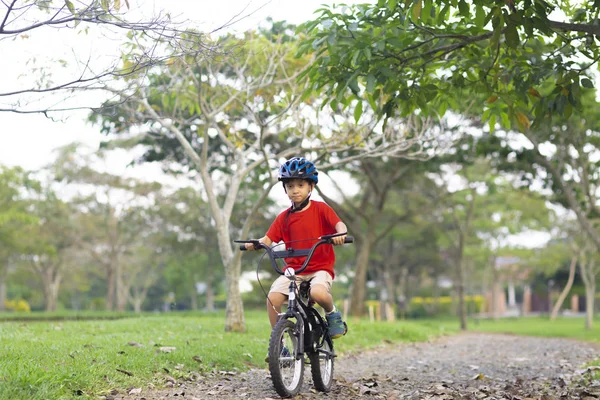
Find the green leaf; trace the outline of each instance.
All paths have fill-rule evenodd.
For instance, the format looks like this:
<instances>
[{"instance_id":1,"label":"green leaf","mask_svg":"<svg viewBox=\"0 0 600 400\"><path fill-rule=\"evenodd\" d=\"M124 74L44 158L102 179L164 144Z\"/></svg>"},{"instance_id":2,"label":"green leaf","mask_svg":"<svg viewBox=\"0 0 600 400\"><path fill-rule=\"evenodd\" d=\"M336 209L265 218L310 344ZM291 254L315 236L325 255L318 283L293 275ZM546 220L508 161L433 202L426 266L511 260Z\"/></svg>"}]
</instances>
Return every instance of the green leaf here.
<instances>
[{"instance_id":1,"label":"green leaf","mask_svg":"<svg viewBox=\"0 0 600 400\"><path fill-rule=\"evenodd\" d=\"M586 88L594 88L594 84L593 83L590 79L586 78L582 78L584 79L581 79L581 85Z\"/></svg>"},{"instance_id":2,"label":"green leaf","mask_svg":"<svg viewBox=\"0 0 600 400\"><path fill-rule=\"evenodd\" d=\"M372 74L368 74L366 81L367 81L366 90L368 93L372 94L376 83L376 79L374 75Z\"/></svg>"},{"instance_id":3,"label":"green leaf","mask_svg":"<svg viewBox=\"0 0 600 400\"><path fill-rule=\"evenodd\" d=\"M468 3L464 0L460 0L458 4L459 11L460 15L466 18L470 17L470 9Z\"/></svg>"},{"instance_id":4,"label":"green leaf","mask_svg":"<svg viewBox=\"0 0 600 400\"><path fill-rule=\"evenodd\" d=\"M360 90L356 77L357 74L355 73L348 83L349 88L351 89L354 94L358 95L358 94Z\"/></svg>"},{"instance_id":5,"label":"green leaf","mask_svg":"<svg viewBox=\"0 0 600 400\"><path fill-rule=\"evenodd\" d=\"M447 3L443 9L442 9L438 15L437 20L437 25L442 25L445 21L450 7L450 3Z\"/></svg>"},{"instance_id":6,"label":"green leaf","mask_svg":"<svg viewBox=\"0 0 600 400\"><path fill-rule=\"evenodd\" d=\"M520 44L518 32L514 23L510 22L509 22L506 27L505 34L506 41L509 46L513 48L515 48Z\"/></svg>"},{"instance_id":7,"label":"green leaf","mask_svg":"<svg viewBox=\"0 0 600 400\"><path fill-rule=\"evenodd\" d=\"M500 14L499 16L494 16L492 20L492 24L494 29L494 32L490 41L491 45L496 45L499 41L500 36L502 32L502 28L504 27L504 22L503 18Z\"/></svg>"},{"instance_id":8,"label":"green leaf","mask_svg":"<svg viewBox=\"0 0 600 400\"><path fill-rule=\"evenodd\" d=\"M421 15L421 19L423 23L427 23L431 15L431 12L433 4L432 0L425 0L424 3Z\"/></svg>"},{"instance_id":9,"label":"green leaf","mask_svg":"<svg viewBox=\"0 0 600 400\"><path fill-rule=\"evenodd\" d=\"M448 108L448 102L444 101L443 100L439 106L438 111L440 117L443 117L445 114Z\"/></svg>"},{"instance_id":10,"label":"green leaf","mask_svg":"<svg viewBox=\"0 0 600 400\"><path fill-rule=\"evenodd\" d=\"M388 2L388 6L390 10L390 11L394 11L397 5L397 0L389 0Z\"/></svg>"},{"instance_id":11,"label":"green leaf","mask_svg":"<svg viewBox=\"0 0 600 400\"><path fill-rule=\"evenodd\" d=\"M485 24L485 19L486 15L482 6L477 4L476 9L476 13L475 22L476 26L482 28Z\"/></svg>"},{"instance_id":12,"label":"green leaf","mask_svg":"<svg viewBox=\"0 0 600 400\"><path fill-rule=\"evenodd\" d=\"M357 104L354 110L354 115L355 123L358 124L358 122L363 112L363 104L362 100L359 99Z\"/></svg>"},{"instance_id":13,"label":"green leaf","mask_svg":"<svg viewBox=\"0 0 600 400\"><path fill-rule=\"evenodd\" d=\"M572 115L573 109L573 108L572 104L568 103L567 104L565 107L564 113L564 117L568 119Z\"/></svg>"},{"instance_id":14,"label":"green leaf","mask_svg":"<svg viewBox=\"0 0 600 400\"><path fill-rule=\"evenodd\" d=\"M492 133L495 131L496 119L496 115L494 114L493 113L490 117L488 124L490 132Z\"/></svg>"},{"instance_id":15,"label":"green leaf","mask_svg":"<svg viewBox=\"0 0 600 400\"><path fill-rule=\"evenodd\" d=\"M504 112L500 113L502 121L502 125L506 130L510 130L511 126L510 120L508 114Z\"/></svg>"},{"instance_id":16,"label":"green leaf","mask_svg":"<svg viewBox=\"0 0 600 400\"><path fill-rule=\"evenodd\" d=\"M72 2L69 0L65 0L65 3L70 12L74 15L76 11L74 6Z\"/></svg>"},{"instance_id":17,"label":"green leaf","mask_svg":"<svg viewBox=\"0 0 600 400\"><path fill-rule=\"evenodd\" d=\"M487 108L489 109L484 110L484 111L481 118L482 120L482 122L484 122L488 120L491 112L491 109Z\"/></svg>"},{"instance_id":18,"label":"green leaf","mask_svg":"<svg viewBox=\"0 0 600 400\"><path fill-rule=\"evenodd\" d=\"M420 19L421 15L422 7L422 0L416 0L415 5L414 3L412 11L413 19L416 20Z\"/></svg>"}]
</instances>

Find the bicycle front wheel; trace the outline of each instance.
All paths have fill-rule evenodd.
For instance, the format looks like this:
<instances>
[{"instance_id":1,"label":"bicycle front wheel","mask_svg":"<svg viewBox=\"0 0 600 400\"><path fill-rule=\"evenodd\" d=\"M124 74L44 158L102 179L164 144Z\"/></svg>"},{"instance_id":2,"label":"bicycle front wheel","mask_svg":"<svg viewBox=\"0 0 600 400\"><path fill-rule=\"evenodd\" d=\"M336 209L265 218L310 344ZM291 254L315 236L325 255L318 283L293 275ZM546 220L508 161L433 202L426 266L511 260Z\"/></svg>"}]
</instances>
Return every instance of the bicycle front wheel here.
<instances>
[{"instance_id":1,"label":"bicycle front wheel","mask_svg":"<svg viewBox=\"0 0 600 400\"><path fill-rule=\"evenodd\" d=\"M278 394L283 397L292 397L298 394L302 387L304 371L304 357L297 357L299 350L299 344L298 335L302 334L301 330L295 331L295 323L287 319L281 319L272 330L269 346L269 368L274 386Z\"/></svg>"},{"instance_id":2,"label":"bicycle front wheel","mask_svg":"<svg viewBox=\"0 0 600 400\"><path fill-rule=\"evenodd\" d=\"M333 383L334 369L334 357L333 344L327 337L323 342L323 346L316 350L318 352L310 353L309 356L313 381L315 388L319 391L326 392L330 391Z\"/></svg>"}]
</instances>

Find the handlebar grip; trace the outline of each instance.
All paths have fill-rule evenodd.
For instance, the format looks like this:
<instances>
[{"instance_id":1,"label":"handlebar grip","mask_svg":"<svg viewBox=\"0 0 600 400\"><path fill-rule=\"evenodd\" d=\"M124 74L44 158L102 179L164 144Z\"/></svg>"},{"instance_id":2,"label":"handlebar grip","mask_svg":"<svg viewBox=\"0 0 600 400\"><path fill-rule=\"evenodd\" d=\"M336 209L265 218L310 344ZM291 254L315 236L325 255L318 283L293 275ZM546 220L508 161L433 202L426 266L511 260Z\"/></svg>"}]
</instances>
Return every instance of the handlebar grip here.
<instances>
[{"instance_id":1,"label":"handlebar grip","mask_svg":"<svg viewBox=\"0 0 600 400\"><path fill-rule=\"evenodd\" d=\"M243 244L242 243L239 247L239 250L242 251L247 251L247 249L245 245Z\"/></svg>"},{"instance_id":2,"label":"handlebar grip","mask_svg":"<svg viewBox=\"0 0 600 400\"><path fill-rule=\"evenodd\" d=\"M344 244L345 243L353 243L354 241L354 237L352 236L346 236Z\"/></svg>"}]
</instances>

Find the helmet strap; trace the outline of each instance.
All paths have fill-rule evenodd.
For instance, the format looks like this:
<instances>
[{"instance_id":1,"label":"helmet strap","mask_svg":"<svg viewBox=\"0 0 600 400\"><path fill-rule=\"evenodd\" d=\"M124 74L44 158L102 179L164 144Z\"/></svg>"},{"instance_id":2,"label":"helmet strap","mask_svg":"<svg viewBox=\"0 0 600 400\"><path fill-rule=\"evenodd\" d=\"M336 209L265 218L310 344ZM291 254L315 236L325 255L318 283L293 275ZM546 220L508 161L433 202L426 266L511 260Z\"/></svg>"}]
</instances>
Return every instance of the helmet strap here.
<instances>
[{"instance_id":1,"label":"helmet strap","mask_svg":"<svg viewBox=\"0 0 600 400\"><path fill-rule=\"evenodd\" d=\"M298 206L296 207L293 203L292 206L290 208L289 212L292 213L298 212L304 209L308 204L310 200L311 193L309 193L306 199Z\"/></svg>"}]
</instances>

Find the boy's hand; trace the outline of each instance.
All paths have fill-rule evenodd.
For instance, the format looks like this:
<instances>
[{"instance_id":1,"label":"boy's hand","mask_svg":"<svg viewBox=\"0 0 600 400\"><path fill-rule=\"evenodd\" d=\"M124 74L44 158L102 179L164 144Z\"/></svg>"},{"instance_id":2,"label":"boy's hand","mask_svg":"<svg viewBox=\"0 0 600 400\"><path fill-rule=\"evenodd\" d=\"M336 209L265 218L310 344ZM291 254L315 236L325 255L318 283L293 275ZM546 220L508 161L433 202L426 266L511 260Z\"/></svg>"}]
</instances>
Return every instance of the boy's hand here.
<instances>
[{"instance_id":1,"label":"boy's hand","mask_svg":"<svg viewBox=\"0 0 600 400\"><path fill-rule=\"evenodd\" d=\"M253 251L257 249L255 248L253 243L245 243L246 250L251 251Z\"/></svg>"},{"instance_id":2,"label":"boy's hand","mask_svg":"<svg viewBox=\"0 0 600 400\"><path fill-rule=\"evenodd\" d=\"M332 238L333 244L336 245L342 245L346 242L345 241L347 235L343 235L341 236L337 236Z\"/></svg>"}]
</instances>

